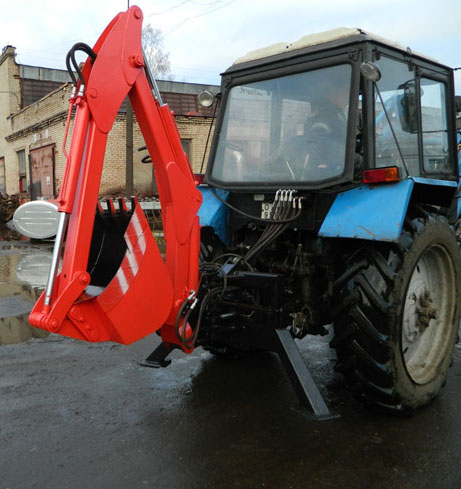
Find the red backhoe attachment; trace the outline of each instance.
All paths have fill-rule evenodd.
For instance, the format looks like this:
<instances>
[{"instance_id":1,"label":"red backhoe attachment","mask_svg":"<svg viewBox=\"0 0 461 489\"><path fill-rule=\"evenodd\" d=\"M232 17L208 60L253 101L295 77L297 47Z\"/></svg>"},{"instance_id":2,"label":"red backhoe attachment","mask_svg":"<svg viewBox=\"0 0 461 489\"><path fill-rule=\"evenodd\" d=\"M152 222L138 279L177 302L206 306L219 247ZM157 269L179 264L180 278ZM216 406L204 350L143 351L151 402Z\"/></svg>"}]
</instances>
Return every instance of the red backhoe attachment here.
<instances>
[{"instance_id":1,"label":"red backhoe attachment","mask_svg":"<svg viewBox=\"0 0 461 489\"><path fill-rule=\"evenodd\" d=\"M113 19L92 49L80 43L90 55L79 75L75 94L70 100L69 120L74 105L76 109L73 132L58 200L60 217L50 273L46 289L32 311L29 320L32 325L46 330L87 341L112 341L129 344L159 329L165 343L181 346L187 352L194 348L188 339L194 338L194 332L185 319L197 293L199 278L198 264L200 231L197 213L202 201L188 161L183 150L173 116L167 105L162 104L154 82L145 64L141 43L142 11L134 5ZM129 97L153 162L161 205L166 247L165 261L160 253L139 203L133 198L130 212L122 201L117 211L111 200L104 212L97 201L107 138L125 96Z\"/></svg>"}]
</instances>

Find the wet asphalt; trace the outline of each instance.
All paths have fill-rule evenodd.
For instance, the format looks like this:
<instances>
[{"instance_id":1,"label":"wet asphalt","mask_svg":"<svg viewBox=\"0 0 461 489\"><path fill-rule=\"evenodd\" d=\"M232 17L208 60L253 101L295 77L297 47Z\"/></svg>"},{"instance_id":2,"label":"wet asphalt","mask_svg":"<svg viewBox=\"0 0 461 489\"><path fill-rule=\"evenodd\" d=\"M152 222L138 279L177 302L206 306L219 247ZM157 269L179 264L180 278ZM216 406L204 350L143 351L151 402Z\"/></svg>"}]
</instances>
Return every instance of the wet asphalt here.
<instances>
[{"instance_id":1,"label":"wet asphalt","mask_svg":"<svg viewBox=\"0 0 461 489\"><path fill-rule=\"evenodd\" d=\"M410 417L398 418L371 411L360 405L343 389L334 369L334 353L328 348L328 338L309 337L298 343L312 373L336 418L319 422L306 408L301 408L277 357L266 353L253 354L236 361L222 361L199 349L189 356L174 351L172 364L166 369L147 369L138 365L159 342L155 334L129 346L110 344L89 344L52 335L46 338L0 347L0 489L114 489L118 488L195 489L357 489L461 489L461 346L457 347L447 383L437 400ZM0 258L0 288L23 281L25 277L3 279ZM45 257L29 260L39 276L39 264ZM21 266L26 278L31 275Z\"/></svg>"}]
</instances>

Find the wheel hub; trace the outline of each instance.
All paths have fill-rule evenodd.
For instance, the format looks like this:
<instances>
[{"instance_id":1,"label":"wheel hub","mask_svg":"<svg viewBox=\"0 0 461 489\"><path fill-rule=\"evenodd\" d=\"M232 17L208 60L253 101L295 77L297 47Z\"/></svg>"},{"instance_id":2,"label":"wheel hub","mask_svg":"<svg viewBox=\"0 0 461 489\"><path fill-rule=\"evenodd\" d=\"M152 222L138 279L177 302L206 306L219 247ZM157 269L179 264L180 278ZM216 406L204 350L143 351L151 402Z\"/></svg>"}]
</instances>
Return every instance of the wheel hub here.
<instances>
[{"instance_id":1,"label":"wheel hub","mask_svg":"<svg viewBox=\"0 0 461 489\"><path fill-rule=\"evenodd\" d=\"M437 319L437 311L433 305L433 300L430 294L429 290L426 289L423 296L422 294L418 299L418 305L416 308L417 322L420 333L424 333L429 325L431 319Z\"/></svg>"},{"instance_id":2,"label":"wheel hub","mask_svg":"<svg viewBox=\"0 0 461 489\"><path fill-rule=\"evenodd\" d=\"M422 384L430 381L436 373L438 366L445 356L445 347L447 340L444 325L450 323L453 309L455 286L450 257L442 246L433 246L422 254L415 267L409 282L405 303L402 323L401 346L404 362L410 376L414 382Z\"/></svg>"},{"instance_id":3,"label":"wheel hub","mask_svg":"<svg viewBox=\"0 0 461 489\"><path fill-rule=\"evenodd\" d=\"M436 307L433 306L434 301L429 290L426 287L421 293L417 294L414 291L408 298L408 309L407 318L404 322L403 327L403 334L405 339L408 343L412 343L418 339L425 331L429 327L431 319L437 319L438 316Z\"/></svg>"}]
</instances>

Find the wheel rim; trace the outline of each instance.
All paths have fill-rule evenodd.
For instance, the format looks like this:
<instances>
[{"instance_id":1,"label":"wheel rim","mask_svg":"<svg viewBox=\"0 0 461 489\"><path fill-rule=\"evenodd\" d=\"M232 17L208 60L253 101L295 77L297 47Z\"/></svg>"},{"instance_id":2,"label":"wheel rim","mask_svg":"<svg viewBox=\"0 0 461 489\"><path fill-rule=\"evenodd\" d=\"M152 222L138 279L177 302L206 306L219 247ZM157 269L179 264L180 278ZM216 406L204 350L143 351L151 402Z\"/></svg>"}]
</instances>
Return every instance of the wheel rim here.
<instances>
[{"instance_id":1,"label":"wheel rim","mask_svg":"<svg viewBox=\"0 0 461 489\"><path fill-rule=\"evenodd\" d=\"M405 301L402 325L401 345L404 362L409 375L416 384L424 384L433 380L439 371L439 367L449 352L453 327L454 310L456 306L456 285L452 260L446 249L439 245L434 245L424 251L418 260L413 270L410 280Z\"/></svg>"}]
</instances>

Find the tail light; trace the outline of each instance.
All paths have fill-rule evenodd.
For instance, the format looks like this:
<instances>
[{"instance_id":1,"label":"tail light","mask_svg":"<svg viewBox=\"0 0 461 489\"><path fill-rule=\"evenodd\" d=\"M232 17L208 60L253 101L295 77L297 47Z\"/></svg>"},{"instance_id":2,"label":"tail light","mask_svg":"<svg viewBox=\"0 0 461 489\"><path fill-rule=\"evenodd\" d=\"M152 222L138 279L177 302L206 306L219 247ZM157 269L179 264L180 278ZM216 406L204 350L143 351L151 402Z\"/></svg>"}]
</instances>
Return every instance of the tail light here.
<instances>
[{"instance_id":1,"label":"tail light","mask_svg":"<svg viewBox=\"0 0 461 489\"><path fill-rule=\"evenodd\" d=\"M396 182L400 180L399 168L395 166L391 166L393 167L388 167L365 170L362 173L362 179L363 183L368 184L385 183Z\"/></svg>"}]
</instances>

